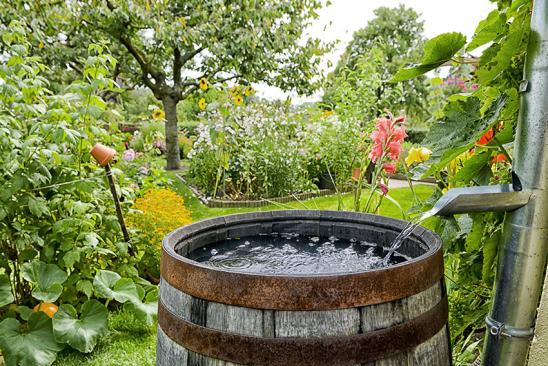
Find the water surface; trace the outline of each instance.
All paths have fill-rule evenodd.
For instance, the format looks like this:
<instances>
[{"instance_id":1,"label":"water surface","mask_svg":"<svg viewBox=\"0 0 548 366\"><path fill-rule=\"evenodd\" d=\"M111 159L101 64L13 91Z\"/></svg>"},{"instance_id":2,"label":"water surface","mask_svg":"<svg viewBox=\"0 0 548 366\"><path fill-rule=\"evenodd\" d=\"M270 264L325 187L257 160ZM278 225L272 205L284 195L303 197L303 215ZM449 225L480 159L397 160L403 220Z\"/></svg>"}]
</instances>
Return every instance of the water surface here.
<instances>
[{"instance_id":1,"label":"water surface","mask_svg":"<svg viewBox=\"0 0 548 366\"><path fill-rule=\"evenodd\" d=\"M323 237L307 236L291 233L273 233L225 240L225 241L204 246L195 250L187 256L191 259L215 267L248 272L272 274L328 274L366 271L401 262L407 259L395 252L387 263L383 263L383 259L386 255L387 251L374 243L352 239L344 239L333 237Z\"/></svg>"}]
</instances>

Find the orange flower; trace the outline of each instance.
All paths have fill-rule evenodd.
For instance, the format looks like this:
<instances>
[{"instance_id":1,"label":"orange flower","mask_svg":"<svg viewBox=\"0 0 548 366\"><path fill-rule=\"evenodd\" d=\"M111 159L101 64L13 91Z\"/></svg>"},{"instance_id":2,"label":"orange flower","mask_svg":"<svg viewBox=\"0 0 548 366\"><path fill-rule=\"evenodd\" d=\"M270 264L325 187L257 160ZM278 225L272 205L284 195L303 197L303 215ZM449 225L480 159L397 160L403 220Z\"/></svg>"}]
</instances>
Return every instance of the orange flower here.
<instances>
[{"instance_id":1,"label":"orange flower","mask_svg":"<svg viewBox=\"0 0 548 366\"><path fill-rule=\"evenodd\" d=\"M479 145L486 145L493 139L494 135L493 127L486 132L483 135L476 143Z\"/></svg>"}]
</instances>

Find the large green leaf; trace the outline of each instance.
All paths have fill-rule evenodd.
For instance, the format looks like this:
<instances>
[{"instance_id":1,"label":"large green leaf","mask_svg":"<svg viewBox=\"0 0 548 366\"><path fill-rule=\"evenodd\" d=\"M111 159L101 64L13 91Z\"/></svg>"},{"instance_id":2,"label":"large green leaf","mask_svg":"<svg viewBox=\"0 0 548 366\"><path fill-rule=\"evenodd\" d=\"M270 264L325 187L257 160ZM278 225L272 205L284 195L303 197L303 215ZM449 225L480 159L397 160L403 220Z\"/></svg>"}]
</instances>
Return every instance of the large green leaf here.
<instances>
[{"instance_id":1,"label":"large green leaf","mask_svg":"<svg viewBox=\"0 0 548 366\"><path fill-rule=\"evenodd\" d=\"M455 32L450 33L444 33L427 41L424 46L424 55L420 64L412 67L399 70L390 82L396 82L408 80L414 78L438 67L451 60L451 58L466 44L466 38L463 34Z\"/></svg>"},{"instance_id":2,"label":"large green leaf","mask_svg":"<svg viewBox=\"0 0 548 366\"><path fill-rule=\"evenodd\" d=\"M64 347L55 341L52 329L52 320L45 314L41 312L31 313L27 325L21 325L18 320L11 318L4 319L0 324L0 346L7 366L37 366L50 365L55 361L57 353Z\"/></svg>"},{"instance_id":3,"label":"large green leaf","mask_svg":"<svg viewBox=\"0 0 548 366\"><path fill-rule=\"evenodd\" d=\"M55 264L49 264L39 261L24 263L22 270L23 278L33 284L32 296L40 301L49 302L53 302L57 300L61 294L63 289L62 283L66 281L68 275Z\"/></svg>"},{"instance_id":4,"label":"large green leaf","mask_svg":"<svg viewBox=\"0 0 548 366\"><path fill-rule=\"evenodd\" d=\"M476 28L474 36L471 42L467 45L466 50L468 52L472 51L478 47L492 41L497 37L505 30L506 26L506 15L503 13L501 13L496 9L489 13L487 18L481 21Z\"/></svg>"},{"instance_id":5,"label":"large green leaf","mask_svg":"<svg viewBox=\"0 0 548 366\"><path fill-rule=\"evenodd\" d=\"M10 281L8 276L6 275L0 275L0 307L2 307L11 303L15 300L14 299L11 289Z\"/></svg>"},{"instance_id":6,"label":"large green leaf","mask_svg":"<svg viewBox=\"0 0 548 366\"><path fill-rule=\"evenodd\" d=\"M108 313L106 307L96 300L89 300L83 304L79 319L76 310L72 305L61 305L58 310L53 319L53 330L56 341L60 343L66 343L83 353L88 353L93 350L99 337L105 333L107 326Z\"/></svg>"},{"instance_id":7,"label":"large green leaf","mask_svg":"<svg viewBox=\"0 0 548 366\"><path fill-rule=\"evenodd\" d=\"M500 114L504 107L507 99L505 95L500 95L491 105L482 116L480 112L480 100L475 97L469 97L463 100L454 100L447 104L444 110L445 116L443 120L439 121L432 126L423 143L429 146L433 152L429 160L432 164L430 169L424 174L426 176L443 167L454 158L473 147L475 142L479 139L484 132L498 122Z\"/></svg>"},{"instance_id":8,"label":"large green leaf","mask_svg":"<svg viewBox=\"0 0 548 366\"><path fill-rule=\"evenodd\" d=\"M143 300L134 298L124 304L124 309L133 313L136 318L144 322L149 325L152 325L157 315L158 290L155 288L149 292Z\"/></svg>"},{"instance_id":9,"label":"large green leaf","mask_svg":"<svg viewBox=\"0 0 548 366\"><path fill-rule=\"evenodd\" d=\"M100 297L111 300L113 299L121 303L123 303L131 299L138 301L140 299L135 284L131 279L123 278L118 274L114 272L105 270L101 270L96 275L93 282L96 294Z\"/></svg>"},{"instance_id":10,"label":"large green leaf","mask_svg":"<svg viewBox=\"0 0 548 366\"><path fill-rule=\"evenodd\" d=\"M464 162L462 168L457 172L453 178L453 182L457 184L461 182L468 186L471 181L479 185L488 184L487 180L492 176L491 169L489 168L489 164L491 157L491 151L483 151L476 154Z\"/></svg>"},{"instance_id":11,"label":"large green leaf","mask_svg":"<svg viewBox=\"0 0 548 366\"><path fill-rule=\"evenodd\" d=\"M483 53L480 59L480 67L477 72L480 83L486 85L494 79L498 77L503 71L511 65L514 55L522 50L522 45L527 42L529 31L529 22L530 18L527 11L522 11L514 20L510 26L507 36L500 40L500 42L494 43Z\"/></svg>"}]
</instances>

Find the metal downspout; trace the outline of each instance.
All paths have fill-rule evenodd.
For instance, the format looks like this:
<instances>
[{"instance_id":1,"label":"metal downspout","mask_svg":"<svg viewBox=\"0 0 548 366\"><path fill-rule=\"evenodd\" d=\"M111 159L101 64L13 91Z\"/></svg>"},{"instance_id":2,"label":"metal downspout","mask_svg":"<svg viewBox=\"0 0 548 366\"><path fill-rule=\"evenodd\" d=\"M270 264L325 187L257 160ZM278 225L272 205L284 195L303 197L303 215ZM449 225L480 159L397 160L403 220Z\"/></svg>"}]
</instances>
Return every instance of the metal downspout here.
<instances>
[{"instance_id":1,"label":"metal downspout","mask_svg":"<svg viewBox=\"0 0 548 366\"><path fill-rule=\"evenodd\" d=\"M503 239L501 246L494 298L490 314L487 318L488 329L483 358L483 365L490 366L494 365L517 366L525 365L535 324L536 313L543 282L548 250L548 138L547 134L548 118L548 0L534 0L528 52L525 69L525 79L519 88L522 93L514 153L513 168L523 185L523 189L532 193L528 205L507 214Z\"/></svg>"}]
</instances>

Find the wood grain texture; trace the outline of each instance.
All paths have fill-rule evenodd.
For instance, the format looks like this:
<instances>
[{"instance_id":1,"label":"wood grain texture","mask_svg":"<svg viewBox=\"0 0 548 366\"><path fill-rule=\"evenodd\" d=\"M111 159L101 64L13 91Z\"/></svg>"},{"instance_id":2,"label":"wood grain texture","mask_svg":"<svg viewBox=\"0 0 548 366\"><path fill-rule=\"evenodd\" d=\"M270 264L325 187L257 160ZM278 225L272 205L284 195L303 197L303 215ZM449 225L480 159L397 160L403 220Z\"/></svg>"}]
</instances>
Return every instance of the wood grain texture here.
<instances>
[{"instance_id":1,"label":"wood grain texture","mask_svg":"<svg viewBox=\"0 0 548 366\"><path fill-rule=\"evenodd\" d=\"M278 311L254 309L211 302L189 296L170 286L167 282L163 281L161 285L160 298L167 308L176 315L200 325L222 331L257 337L319 337L349 335L368 332L389 327L417 317L437 304L442 298L441 282L420 293L397 301L357 308L322 311ZM417 366L429 365L442 366L450 366L450 357L447 330L445 326L433 337L412 350L387 359L362 364L362 366L398 366L402 365ZM187 350L173 341L159 328L158 332L157 365L164 366L180 365L185 366L244 366L225 361L213 359Z\"/></svg>"}]
</instances>

